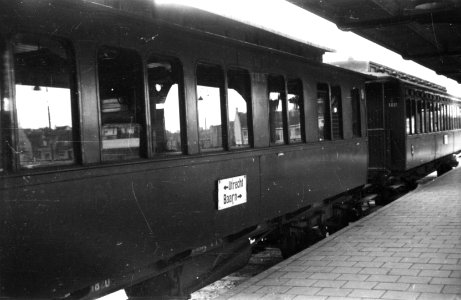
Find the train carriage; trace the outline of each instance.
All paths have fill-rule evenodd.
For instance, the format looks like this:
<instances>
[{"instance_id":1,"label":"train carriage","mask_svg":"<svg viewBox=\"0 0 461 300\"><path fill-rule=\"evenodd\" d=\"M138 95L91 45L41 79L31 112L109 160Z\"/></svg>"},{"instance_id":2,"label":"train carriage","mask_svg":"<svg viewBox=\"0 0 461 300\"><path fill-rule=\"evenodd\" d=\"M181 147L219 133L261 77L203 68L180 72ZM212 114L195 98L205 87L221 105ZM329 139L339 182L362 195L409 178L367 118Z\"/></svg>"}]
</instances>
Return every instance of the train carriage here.
<instances>
[{"instance_id":1,"label":"train carriage","mask_svg":"<svg viewBox=\"0 0 461 300\"><path fill-rule=\"evenodd\" d=\"M260 239L275 231L288 233L283 245L292 244L297 228L318 225L336 197L354 192L367 182L367 145L365 115L365 75L322 64L321 59L324 50L228 20L215 18L211 28L203 28L205 14L183 14L182 23L171 20L146 2L66 1L42 1L1 1L0 21L1 80L0 243L0 296L8 298L95 298L124 287L130 297L184 296L245 263L250 252L250 240Z\"/></svg>"},{"instance_id":2,"label":"train carriage","mask_svg":"<svg viewBox=\"0 0 461 300\"><path fill-rule=\"evenodd\" d=\"M397 178L412 184L418 179L434 171L442 174L457 164L452 154L461 152L461 100L448 94L446 88L374 62L350 60L333 64L370 75L375 77L366 83L367 117L369 144L369 177L372 182L384 182L388 177Z\"/></svg>"}]
</instances>

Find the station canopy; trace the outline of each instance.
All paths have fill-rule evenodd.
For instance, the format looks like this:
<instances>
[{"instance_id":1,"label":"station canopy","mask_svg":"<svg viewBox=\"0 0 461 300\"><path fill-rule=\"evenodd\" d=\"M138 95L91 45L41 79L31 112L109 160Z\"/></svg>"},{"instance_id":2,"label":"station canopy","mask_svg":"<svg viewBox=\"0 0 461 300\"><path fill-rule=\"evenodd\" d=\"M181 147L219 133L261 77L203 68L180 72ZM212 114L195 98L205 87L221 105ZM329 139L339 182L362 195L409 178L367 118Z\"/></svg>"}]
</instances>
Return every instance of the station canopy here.
<instances>
[{"instance_id":1,"label":"station canopy","mask_svg":"<svg viewBox=\"0 0 461 300\"><path fill-rule=\"evenodd\" d=\"M341 30L350 31L400 54L406 59L412 60L426 67L461 83L461 0L289 0L288 1L335 23Z\"/></svg>"}]
</instances>

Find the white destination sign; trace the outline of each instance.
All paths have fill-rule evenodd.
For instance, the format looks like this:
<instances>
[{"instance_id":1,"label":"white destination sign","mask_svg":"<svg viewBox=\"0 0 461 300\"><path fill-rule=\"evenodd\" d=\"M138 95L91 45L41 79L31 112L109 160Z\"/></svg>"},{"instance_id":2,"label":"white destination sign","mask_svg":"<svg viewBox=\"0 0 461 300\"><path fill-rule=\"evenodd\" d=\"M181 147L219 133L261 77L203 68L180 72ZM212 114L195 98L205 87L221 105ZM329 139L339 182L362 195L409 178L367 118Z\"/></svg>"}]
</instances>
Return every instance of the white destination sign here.
<instances>
[{"instance_id":1,"label":"white destination sign","mask_svg":"<svg viewBox=\"0 0 461 300\"><path fill-rule=\"evenodd\" d=\"M218 210L222 210L230 207L242 204L247 202L246 176L246 175L239 176L225 179L218 180Z\"/></svg>"}]
</instances>

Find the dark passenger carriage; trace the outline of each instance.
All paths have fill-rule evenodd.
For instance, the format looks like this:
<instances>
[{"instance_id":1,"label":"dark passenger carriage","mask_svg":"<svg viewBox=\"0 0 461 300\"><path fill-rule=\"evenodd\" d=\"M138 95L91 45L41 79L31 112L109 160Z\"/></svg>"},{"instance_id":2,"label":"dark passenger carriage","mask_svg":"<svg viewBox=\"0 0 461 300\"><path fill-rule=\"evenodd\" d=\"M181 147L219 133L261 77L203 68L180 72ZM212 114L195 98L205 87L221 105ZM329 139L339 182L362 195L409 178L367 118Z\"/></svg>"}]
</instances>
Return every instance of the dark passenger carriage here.
<instances>
[{"instance_id":1,"label":"dark passenger carriage","mask_svg":"<svg viewBox=\"0 0 461 300\"><path fill-rule=\"evenodd\" d=\"M389 176L398 177L410 183L436 170L440 173L444 173L458 163L453 158L453 154L461 152L461 100L447 94L446 88L373 62L349 61L334 64L374 76L374 80L370 80L366 83L368 122L370 180L381 182Z\"/></svg>"},{"instance_id":2,"label":"dark passenger carriage","mask_svg":"<svg viewBox=\"0 0 461 300\"><path fill-rule=\"evenodd\" d=\"M108 1L49 1L0 1L1 100L0 221L0 296L15 298L94 298L122 288L131 296L185 295L245 263L250 251L249 239L261 238L294 222L298 225L322 222L316 216L325 212L331 203L323 200L354 191L367 181L367 148L363 75L320 63L324 50L234 22L194 11L173 22L169 13L154 9L148 1L113 2L112 8ZM227 193L231 186L239 191L234 194Z\"/></svg>"}]
</instances>

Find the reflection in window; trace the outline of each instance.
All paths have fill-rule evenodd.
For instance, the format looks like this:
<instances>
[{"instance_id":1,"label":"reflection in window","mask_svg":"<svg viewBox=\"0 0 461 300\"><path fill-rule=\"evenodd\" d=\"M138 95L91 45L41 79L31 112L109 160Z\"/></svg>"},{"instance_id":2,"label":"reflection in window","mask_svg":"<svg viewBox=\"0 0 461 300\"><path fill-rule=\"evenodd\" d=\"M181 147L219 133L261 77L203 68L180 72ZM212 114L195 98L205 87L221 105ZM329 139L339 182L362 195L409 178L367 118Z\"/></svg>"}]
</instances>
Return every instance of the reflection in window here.
<instances>
[{"instance_id":1,"label":"reflection in window","mask_svg":"<svg viewBox=\"0 0 461 300\"><path fill-rule=\"evenodd\" d=\"M214 150L223 149L222 128L221 105L222 94L224 83L224 78L223 73L220 67L211 65L199 64L197 67L197 101L199 124L199 147L203 150Z\"/></svg>"},{"instance_id":2,"label":"reflection in window","mask_svg":"<svg viewBox=\"0 0 461 300\"><path fill-rule=\"evenodd\" d=\"M411 99L406 99L406 134L409 135L413 134L413 128L415 128L411 125L413 125L411 121L412 119L412 103Z\"/></svg>"},{"instance_id":3,"label":"reflection in window","mask_svg":"<svg viewBox=\"0 0 461 300\"><path fill-rule=\"evenodd\" d=\"M152 124L152 128L153 152L158 154L163 153L178 153L182 151L181 140L181 134L179 85L181 76L181 69L179 62L172 60L166 60L155 57L151 57L147 64L148 72L149 95Z\"/></svg>"},{"instance_id":4,"label":"reflection in window","mask_svg":"<svg viewBox=\"0 0 461 300\"><path fill-rule=\"evenodd\" d=\"M15 84L17 122L18 126L17 135L18 141L17 150L20 168L32 168L38 166L43 166L75 163L74 147L73 143L74 137L74 129L72 117L73 78L75 72L69 50L60 42L45 38L30 36L20 36L14 42L13 48L14 52Z\"/></svg>"},{"instance_id":5,"label":"reflection in window","mask_svg":"<svg viewBox=\"0 0 461 300\"><path fill-rule=\"evenodd\" d=\"M353 88L351 91L351 95L352 115L352 133L354 137L360 137L361 135L361 124L360 103L360 92L358 88Z\"/></svg>"},{"instance_id":6,"label":"reflection in window","mask_svg":"<svg viewBox=\"0 0 461 300\"><path fill-rule=\"evenodd\" d=\"M249 147L249 130L251 130L251 98L250 77L247 71L241 70L230 70L227 72L228 86L228 116L229 124L230 146L231 148L244 147Z\"/></svg>"},{"instance_id":7,"label":"reflection in window","mask_svg":"<svg viewBox=\"0 0 461 300\"><path fill-rule=\"evenodd\" d=\"M333 139L342 139L343 137L343 133L342 112L342 108L341 87L339 86L332 86L331 89L331 107L332 129Z\"/></svg>"},{"instance_id":8,"label":"reflection in window","mask_svg":"<svg viewBox=\"0 0 461 300\"><path fill-rule=\"evenodd\" d=\"M288 128L289 138L290 142L301 142L303 139L303 128L302 124L303 108L303 99L302 82L298 79L294 80L289 80L287 84L288 92L288 100L287 104L288 110Z\"/></svg>"},{"instance_id":9,"label":"reflection in window","mask_svg":"<svg viewBox=\"0 0 461 300\"><path fill-rule=\"evenodd\" d=\"M285 85L284 78L281 76L269 75L268 80L269 104L269 114L270 136L270 144L285 144L285 135L284 130L286 122L284 115L286 111L285 104Z\"/></svg>"},{"instance_id":10,"label":"reflection in window","mask_svg":"<svg viewBox=\"0 0 461 300\"><path fill-rule=\"evenodd\" d=\"M329 88L328 84L320 83L317 86L317 101L318 123L318 132L320 141L327 140L331 139L330 118L329 104L330 100L329 92Z\"/></svg>"},{"instance_id":11,"label":"reflection in window","mask_svg":"<svg viewBox=\"0 0 461 300\"><path fill-rule=\"evenodd\" d=\"M425 120L426 124L425 125L426 132L430 132L432 131L431 120L430 103L430 101L426 100L425 102L424 100L425 110Z\"/></svg>"},{"instance_id":12,"label":"reflection in window","mask_svg":"<svg viewBox=\"0 0 461 300\"><path fill-rule=\"evenodd\" d=\"M103 161L124 160L139 158L144 147L143 139L145 126L144 125L144 103L142 73L142 64L139 56L133 51L116 48L102 47L98 54L98 63L101 116L102 158Z\"/></svg>"},{"instance_id":13,"label":"reflection in window","mask_svg":"<svg viewBox=\"0 0 461 300\"><path fill-rule=\"evenodd\" d=\"M421 129L420 122L421 118L420 101L418 100L413 100L413 104L414 122L415 134L417 134L421 133Z\"/></svg>"},{"instance_id":14,"label":"reflection in window","mask_svg":"<svg viewBox=\"0 0 461 300\"><path fill-rule=\"evenodd\" d=\"M435 103L431 102L430 103L430 122L431 132L433 132L437 131L436 127L436 123L435 118L436 120L435 113Z\"/></svg>"}]
</instances>

